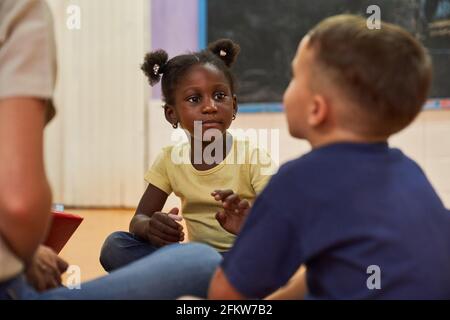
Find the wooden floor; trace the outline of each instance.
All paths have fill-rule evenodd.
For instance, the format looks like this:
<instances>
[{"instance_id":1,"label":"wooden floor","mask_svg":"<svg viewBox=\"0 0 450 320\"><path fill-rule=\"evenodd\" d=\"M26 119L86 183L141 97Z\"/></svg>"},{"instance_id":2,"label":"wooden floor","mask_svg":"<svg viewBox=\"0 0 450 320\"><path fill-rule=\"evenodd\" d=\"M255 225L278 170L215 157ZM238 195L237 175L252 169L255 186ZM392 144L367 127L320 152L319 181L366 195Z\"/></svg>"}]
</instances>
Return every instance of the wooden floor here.
<instances>
[{"instance_id":1,"label":"wooden floor","mask_svg":"<svg viewBox=\"0 0 450 320\"><path fill-rule=\"evenodd\" d=\"M63 249L60 254L70 265L79 265L81 272L81 277L82 281L90 280L99 276L106 274L99 262L99 255L102 244L106 237L111 233L119 230L128 231L128 225L135 210L82 210L66 209L66 212L76 214L84 217L84 220L66 245Z\"/></svg>"}]
</instances>

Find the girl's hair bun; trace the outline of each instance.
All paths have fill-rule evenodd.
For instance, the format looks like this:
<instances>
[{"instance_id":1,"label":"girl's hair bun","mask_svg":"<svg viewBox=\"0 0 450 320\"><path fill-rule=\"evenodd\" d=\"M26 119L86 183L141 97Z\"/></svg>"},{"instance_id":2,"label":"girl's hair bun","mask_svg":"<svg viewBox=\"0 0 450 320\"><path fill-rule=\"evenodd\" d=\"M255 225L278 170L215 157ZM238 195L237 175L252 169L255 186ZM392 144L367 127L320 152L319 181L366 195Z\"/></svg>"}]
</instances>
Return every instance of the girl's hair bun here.
<instances>
[{"instance_id":1,"label":"girl's hair bun","mask_svg":"<svg viewBox=\"0 0 450 320\"><path fill-rule=\"evenodd\" d=\"M162 50L156 50L145 55L144 62L141 67L141 69L147 77L150 84L152 86L159 82L162 74L164 73L164 70L168 60L168 55L166 51Z\"/></svg>"},{"instance_id":2,"label":"girl's hair bun","mask_svg":"<svg viewBox=\"0 0 450 320\"><path fill-rule=\"evenodd\" d=\"M217 56L229 67L235 62L236 58L240 51L240 46L229 39L220 39L208 45L208 50Z\"/></svg>"}]
</instances>

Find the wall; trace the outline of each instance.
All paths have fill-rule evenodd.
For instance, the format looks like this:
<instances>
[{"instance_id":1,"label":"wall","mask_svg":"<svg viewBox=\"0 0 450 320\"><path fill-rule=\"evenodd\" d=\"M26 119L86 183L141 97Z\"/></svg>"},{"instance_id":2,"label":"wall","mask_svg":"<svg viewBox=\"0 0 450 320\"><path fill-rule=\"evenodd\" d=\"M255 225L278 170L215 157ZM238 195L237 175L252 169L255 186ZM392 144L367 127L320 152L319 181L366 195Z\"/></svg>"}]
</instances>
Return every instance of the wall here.
<instances>
[{"instance_id":1,"label":"wall","mask_svg":"<svg viewBox=\"0 0 450 320\"><path fill-rule=\"evenodd\" d=\"M144 188L142 173L145 169L146 103L149 91L139 67L149 43L149 14L148 1L144 0L125 1L119 0L74 0L70 1L56 0L48 0L54 16L58 58L58 80L55 97L58 113L57 117L46 130L46 152L47 170L54 194L54 201L76 206L135 206ZM66 11L69 5L77 5L81 10L81 29L69 30L65 24L69 15Z\"/></svg>"}]
</instances>

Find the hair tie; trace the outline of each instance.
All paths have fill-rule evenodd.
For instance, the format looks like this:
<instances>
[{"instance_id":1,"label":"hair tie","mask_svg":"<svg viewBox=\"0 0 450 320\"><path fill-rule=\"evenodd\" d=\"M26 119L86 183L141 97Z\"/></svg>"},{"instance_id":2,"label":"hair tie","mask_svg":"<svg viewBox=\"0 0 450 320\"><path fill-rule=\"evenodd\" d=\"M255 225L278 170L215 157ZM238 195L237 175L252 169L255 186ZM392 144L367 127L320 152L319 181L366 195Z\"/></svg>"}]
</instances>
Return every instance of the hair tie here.
<instances>
[{"instance_id":1,"label":"hair tie","mask_svg":"<svg viewBox=\"0 0 450 320\"><path fill-rule=\"evenodd\" d=\"M153 67L153 71L154 75L158 75L159 74L160 66L159 64L155 64Z\"/></svg>"}]
</instances>

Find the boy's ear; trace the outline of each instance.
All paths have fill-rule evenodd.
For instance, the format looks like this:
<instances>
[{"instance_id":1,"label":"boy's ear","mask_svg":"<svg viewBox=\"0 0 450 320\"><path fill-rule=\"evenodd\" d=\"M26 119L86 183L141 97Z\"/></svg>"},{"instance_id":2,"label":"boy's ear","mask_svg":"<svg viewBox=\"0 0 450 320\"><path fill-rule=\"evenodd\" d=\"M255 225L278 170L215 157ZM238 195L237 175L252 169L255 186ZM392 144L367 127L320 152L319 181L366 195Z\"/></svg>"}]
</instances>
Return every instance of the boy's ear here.
<instances>
[{"instance_id":1,"label":"boy's ear","mask_svg":"<svg viewBox=\"0 0 450 320\"><path fill-rule=\"evenodd\" d=\"M178 117L177 115L174 107L170 105L166 104L164 106L164 112L166 120L172 125L177 124L178 124Z\"/></svg>"},{"instance_id":2,"label":"boy's ear","mask_svg":"<svg viewBox=\"0 0 450 320\"><path fill-rule=\"evenodd\" d=\"M326 121L329 116L330 110L328 103L324 96L320 95L315 95L311 104L310 107L307 120L308 120L308 124L313 127L316 127L322 124Z\"/></svg>"}]
</instances>

